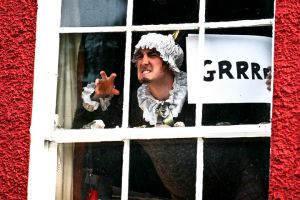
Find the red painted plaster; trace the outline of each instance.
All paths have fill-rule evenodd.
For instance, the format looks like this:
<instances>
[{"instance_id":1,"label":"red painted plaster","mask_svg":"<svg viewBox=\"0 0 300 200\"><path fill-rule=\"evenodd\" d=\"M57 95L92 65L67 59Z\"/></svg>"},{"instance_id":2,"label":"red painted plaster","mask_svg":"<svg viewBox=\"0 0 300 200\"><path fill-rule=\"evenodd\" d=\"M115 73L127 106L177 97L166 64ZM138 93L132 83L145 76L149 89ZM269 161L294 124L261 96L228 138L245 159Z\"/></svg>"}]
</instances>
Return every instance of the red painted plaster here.
<instances>
[{"instance_id":1,"label":"red painted plaster","mask_svg":"<svg viewBox=\"0 0 300 200\"><path fill-rule=\"evenodd\" d=\"M28 172L29 158L30 135L29 130L31 117L32 99L33 71L35 40L36 15L37 5L36 0L1 0L0 3L0 91L0 181L0 200L27 199Z\"/></svg>"},{"instance_id":2,"label":"red painted plaster","mask_svg":"<svg viewBox=\"0 0 300 200\"><path fill-rule=\"evenodd\" d=\"M32 101L33 70L34 58L36 17L37 5L36 0L0 0L0 88L1 92L0 99L0 199L6 200L23 199L27 199L27 190L29 155L30 136L29 131L31 115ZM300 70L300 0L277 0L276 11L276 24L274 98L274 105L271 147L271 164L270 187L269 198L281 200L290 199L300 199L300 152L300 140L299 115L300 111L299 94L300 88L299 84Z\"/></svg>"},{"instance_id":3,"label":"red painted plaster","mask_svg":"<svg viewBox=\"0 0 300 200\"><path fill-rule=\"evenodd\" d=\"M300 199L300 113L300 104L299 100L300 96L300 17L300 0L277 0L276 13L275 56L274 101L273 119L271 145L271 170L269 190L269 199L283 200L288 199Z\"/></svg>"}]
</instances>

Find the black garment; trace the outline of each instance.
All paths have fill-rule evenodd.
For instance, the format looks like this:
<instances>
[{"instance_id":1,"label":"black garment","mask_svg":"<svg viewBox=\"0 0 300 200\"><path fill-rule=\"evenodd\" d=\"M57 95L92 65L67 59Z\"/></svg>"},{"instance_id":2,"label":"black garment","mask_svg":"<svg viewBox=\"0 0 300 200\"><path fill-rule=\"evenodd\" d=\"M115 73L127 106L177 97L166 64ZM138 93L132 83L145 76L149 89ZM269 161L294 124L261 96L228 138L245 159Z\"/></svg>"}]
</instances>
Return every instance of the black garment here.
<instances>
[{"instance_id":1,"label":"black garment","mask_svg":"<svg viewBox=\"0 0 300 200\"><path fill-rule=\"evenodd\" d=\"M146 140L132 141L131 144L135 144L131 151L130 159L133 161L130 166L130 190L136 191L137 187L146 192L152 191L154 195L156 190L160 190L156 195L163 193L161 187L160 179L161 180L173 199L195 199L196 169L196 150L197 148L196 139L168 139L164 140ZM238 144L233 144L224 141L224 144L216 143L205 143L204 160L204 199L212 200L217 199L267 199L267 191L266 187L262 185L262 176L264 179L267 173L258 173L259 160L263 158L268 150L261 151L253 151L262 145L260 144L249 150L244 143ZM112 100L108 110L104 112L98 110L91 113L81 108L78 111L74 121L78 124L82 122L87 123L95 119L102 119L107 127L114 127L121 124L121 115L116 115L116 113L122 113L122 96L116 96ZM142 117L142 110L138 107L136 93L131 96L130 102L129 117L129 127L135 127L143 125L149 125ZM181 114L174 120L184 122L186 126L194 126L195 114L195 105L190 105L185 102ZM108 162L111 165L121 165L123 161L119 160L114 163ZM136 167L134 162L145 163L149 164ZM121 147L119 152L113 152L122 155ZM121 174L113 174L111 175L121 177ZM150 162L152 162L155 169L152 168ZM144 173L151 174L145 177ZM158 174L160 180L156 179ZM119 116L114 119L114 115ZM109 170L111 166L105 168Z\"/></svg>"},{"instance_id":2,"label":"black garment","mask_svg":"<svg viewBox=\"0 0 300 200\"><path fill-rule=\"evenodd\" d=\"M169 191L171 194L172 199L195 199L196 170L196 139L166 139L164 140L152 140L148 141L144 140L139 140L138 142L144 149L150 157L159 176L164 185ZM143 111L139 108L136 94L131 100L130 108L129 123L131 127L137 127L143 125L150 127L149 123L143 119ZM195 105L189 104L185 100L182 110L177 118L174 118L174 123L179 122L184 122L185 126L195 126ZM156 131L154 127L152 131Z\"/></svg>"},{"instance_id":3,"label":"black garment","mask_svg":"<svg viewBox=\"0 0 300 200\"><path fill-rule=\"evenodd\" d=\"M87 111L82 105L83 104L82 100L79 102L75 115L73 122L73 129L79 129L83 127L85 125L95 120L102 119L105 125L105 128L114 128L117 126L121 127L122 121L122 114L123 98L120 94L119 96L114 96L111 100L110 105L106 111L102 111L100 107L96 110L92 112Z\"/></svg>"}]
</instances>

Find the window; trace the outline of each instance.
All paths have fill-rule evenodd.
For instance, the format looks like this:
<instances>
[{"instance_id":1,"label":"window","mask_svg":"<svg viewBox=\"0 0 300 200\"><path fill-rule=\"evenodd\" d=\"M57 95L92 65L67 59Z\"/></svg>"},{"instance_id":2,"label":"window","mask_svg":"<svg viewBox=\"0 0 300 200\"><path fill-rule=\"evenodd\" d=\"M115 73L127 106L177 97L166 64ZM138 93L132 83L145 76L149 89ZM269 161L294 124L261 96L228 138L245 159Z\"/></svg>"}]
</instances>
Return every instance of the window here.
<instances>
[{"instance_id":1,"label":"window","mask_svg":"<svg viewBox=\"0 0 300 200\"><path fill-rule=\"evenodd\" d=\"M196 73L201 77L206 76L201 68L207 60L204 55L208 35L239 35L272 37L274 24L273 13L274 2L270 0L242 2L235 0L193 0L184 2L177 0L127 0L63 1L39 1L36 50L33 110L31 131L32 140L28 199L40 199L40 195L47 194L49 199L84 199L93 189L97 191L100 199L134 199L138 198L151 199L168 199L172 198L197 199L228 199L250 197L255 199L259 197L267 198L270 125L271 102L204 102L205 96L201 91L205 82L202 78L191 78L195 71L191 71L187 63L189 46L186 39L190 36L197 35L198 48ZM139 126L136 102L136 92L140 84L136 77L136 66L131 61L135 46L142 35L151 32L160 33L165 35L174 33L179 30L175 40L184 50L184 60L180 70L187 72L189 97L194 95L194 99L185 101L185 127L166 127L144 128ZM101 69L109 75L116 72L115 87L121 93L109 99L108 112L89 112L83 107L81 95L83 90L98 77ZM47 193L35 190L41 184ZM251 66L251 70L258 70L257 66ZM261 82L267 78L261 74ZM242 77L251 76L245 72ZM230 76L228 70L224 75Z\"/></svg>"}]
</instances>

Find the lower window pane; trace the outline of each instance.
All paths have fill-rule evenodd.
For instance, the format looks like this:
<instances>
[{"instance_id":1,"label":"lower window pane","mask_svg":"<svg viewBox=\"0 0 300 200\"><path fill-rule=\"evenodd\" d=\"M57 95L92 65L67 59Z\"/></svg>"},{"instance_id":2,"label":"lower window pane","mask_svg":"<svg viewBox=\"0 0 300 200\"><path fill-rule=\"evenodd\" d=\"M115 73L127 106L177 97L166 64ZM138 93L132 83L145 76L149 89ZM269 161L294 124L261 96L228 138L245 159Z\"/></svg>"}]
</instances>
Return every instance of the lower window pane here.
<instances>
[{"instance_id":1,"label":"lower window pane","mask_svg":"<svg viewBox=\"0 0 300 200\"><path fill-rule=\"evenodd\" d=\"M203 112L202 125L230 125L247 124L251 124L270 123L270 103L236 103L232 104L203 104Z\"/></svg>"},{"instance_id":2,"label":"lower window pane","mask_svg":"<svg viewBox=\"0 0 300 200\"><path fill-rule=\"evenodd\" d=\"M97 197L97 199L120 199L121 187L122 172L123 142L103 142L101 143L87 143L65 144L58 146L58 163L57 184L56 199L67 199L86 200L89 195L92 196Z\"/></svg>"},{"instance_id":3,"label":"lower window pane","mask_svg":"<svg viewBox=\"0 0 300 200\"><path fill-rule=\"evenodd\" d=\"M146 199L195 199L196 168L196 155L197 139L168 139L166 140L153 140L131 141L130 168L129 193L129 199L133 199L137 198Z\"/></svg>"},{"instance_id":4,"label":"lower window pane","mask_svg":"<svg viewBox=\"0 0 300 200\"><path fill-rule=\"evenodd\" d=\"M216 200L220 199L224 200L241 199L267 199L268 188L269 164L269 150L270 148L269 139L255 138L246 138L242 139L204 139L204 169L203 192L203 200Z\"/></svg>"}]
</instances>

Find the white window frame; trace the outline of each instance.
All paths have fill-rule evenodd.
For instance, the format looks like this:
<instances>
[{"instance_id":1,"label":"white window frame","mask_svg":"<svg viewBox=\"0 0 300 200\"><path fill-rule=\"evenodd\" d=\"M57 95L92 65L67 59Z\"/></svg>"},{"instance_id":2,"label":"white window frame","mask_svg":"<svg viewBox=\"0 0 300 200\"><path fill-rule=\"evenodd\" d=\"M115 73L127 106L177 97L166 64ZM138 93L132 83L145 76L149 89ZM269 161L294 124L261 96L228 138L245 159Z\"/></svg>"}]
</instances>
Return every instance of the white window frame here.
<instances>
[{"instance_id":1,"label":"white window frame","mask_svg":"<svg viewBox=\"0 0 300 200\"><path fill-rule=\"evenodd\" d=\"M137 31L190 30L199 30L199 42L200 52L204 52L204 34L206 29L218 28L241 27L272 26L273 30L272 59L272 66L274 62L274 35L275 19L245 20L221 22L205 22L205 0L200 0L199 23L174 24L160 25L146 25L140 26L132 25L133 5L133 0L128 0L127 11L127 22L126 26L109 27L60 27L61 6L62 0L38 0L38 5L34 78L32 121L30 130L31 136L30 158L28 192L28 199L33 200L47 199L51 200L55 199L56 170L57 164L57 145L61 143L117 141L124 142L122 182L122 189L121 200L128 199L128 184L130 140L149 139L182 138L197 138L197 142L196 200L202 200L203 162L203 138L210 138L271 137L271 124L242 125L226 126L205 126L201 125L202 112L202 102L200 97L196 107L196 123L195 127L176 128L157 128L154 133L152 129L138 129L128 128L129 92L131 58L132 32ZM58 70L59 42L59 34L64 33L88 33L91 32L126 32L125 69L124 91L122 127L113 129L95 130L56 129L54 125L55 113ZM204 63L203 54L200 53L199 63ZM200 78L203 74L200 69ZM160 134L161 130L165 134ZM201 82L198 87L201 87ZM271 92L273 95L273 88Z\"/></svg>"}]
</instances>

